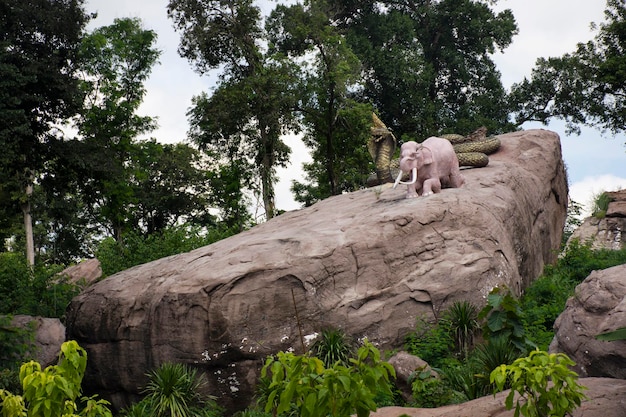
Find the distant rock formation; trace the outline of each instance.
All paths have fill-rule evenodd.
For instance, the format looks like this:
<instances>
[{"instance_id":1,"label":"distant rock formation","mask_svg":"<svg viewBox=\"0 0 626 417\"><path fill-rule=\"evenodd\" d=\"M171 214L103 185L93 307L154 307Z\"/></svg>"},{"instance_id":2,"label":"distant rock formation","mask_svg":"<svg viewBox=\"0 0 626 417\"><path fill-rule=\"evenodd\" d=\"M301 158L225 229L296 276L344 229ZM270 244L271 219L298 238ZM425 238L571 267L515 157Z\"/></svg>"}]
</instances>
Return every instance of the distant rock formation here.
<instances>
[{"instance_id":1,"label":"distant rock formation","mask_svg":"<svg viewBox=\"0 0 626 417\"><path fill-rule=\"evenodd\" d=\"M281 350L302 351L305 344L325 326L337 326L351 337L367 338L382 349L401 348L406 334L414 329L417 316L430 320L457 300L468 300L481 307L492 287L505 285L518 293L541 273L546 263L554 262L565 222L568 191L558 134L541 129L500 135L500 150L491 155L488 167L465 170L466 185L423 198L405 199L406 189L383 186L329 198L305 209L285 213L248 231L191 252L161 259L123 271L94 284L72 300L67 312L68 339L76 339L89 353L85 388L104 395L118 408L129 403L147 381L145 373L166 361L188 363L208 376L210 390L230 412L249 406L260 368L266 356Z\"/></svg>"},{"instance_id":2,"label":"distant rock formation","mask_svg":"<svg viewBox=\"0 0 626 417\"><path fill-rule=\"evenodd\" d=\"M626 190L619 190L621 191L607 192L610 200L605 216L602 218L590 217L586 218L583 222L572 234L568 240L568 243L575 239L583 243L591 242L592 249L604 249L619 250L626 247Z\"/></svg>"},{"instance_id":3,"label":"distant rock formation","mask_svg":"<svg viewBox=\"0 0 626 417\"><path fill-rule=\"evenodd\" d=\"M555 336L550 347L551 352L564 352L577 363L574 370L582 377L608 377L626 379L626 341L602 341L595 339L596 335L626 327L626 279L626 264L598 271L593 271L583 282L576 287L575 295L567 301L565 309L555 322Z\"/></svg>"}]
</instances>

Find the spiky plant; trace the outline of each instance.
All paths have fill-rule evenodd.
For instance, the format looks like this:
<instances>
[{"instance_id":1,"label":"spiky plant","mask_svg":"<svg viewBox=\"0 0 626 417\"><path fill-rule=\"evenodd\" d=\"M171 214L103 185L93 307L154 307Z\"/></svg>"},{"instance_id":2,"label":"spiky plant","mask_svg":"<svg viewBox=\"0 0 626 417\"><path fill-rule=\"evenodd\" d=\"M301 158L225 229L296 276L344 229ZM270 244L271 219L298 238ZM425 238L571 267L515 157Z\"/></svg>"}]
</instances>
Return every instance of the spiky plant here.
<instances>
[{"instance_id":1,"label":"spiky plant","mask_svg":"<svg viewBox=\"0 0 626 417\"><path fill-rule=\"evenodd\" d=\"M445 320L453 336L455 345L458 351L463 357L467 356L474 343L474 337L480 327L477 319L478 313L478 308L469 302L465 301L455 301L445 314Z\"/></svg>"},{"instance_id":2,"label":"spiky plant","mask_svg":"<svg viewBox=\"0 0 626 417\"><path fill-rule=\"evenodd\" d=\"M339 362L344 365L348 365L348 359L354 354L354 348L352 343L346 334L341 329L333 328L327 328L322 330L320 335L310 348L313 355L314 355L324 363L327 368L332 367L335 363Z\"/></svg>"},{"instance_id":3,"label":"spiky plant","mask_svg":"<svg viewBox=\"0 0 626 417\"><path fill-rule=\"evenodd\" d=\"M148 374L149 382L144 390L146 396L145 401L152 417L189 417L201 415L208 415L211 410L217 409L213 402L216 398L209 396L202 396L201 391L206 382L202 377L197 375L197 371L179 363L164 363L158 368Z\"/></svg>"}]
</instances>

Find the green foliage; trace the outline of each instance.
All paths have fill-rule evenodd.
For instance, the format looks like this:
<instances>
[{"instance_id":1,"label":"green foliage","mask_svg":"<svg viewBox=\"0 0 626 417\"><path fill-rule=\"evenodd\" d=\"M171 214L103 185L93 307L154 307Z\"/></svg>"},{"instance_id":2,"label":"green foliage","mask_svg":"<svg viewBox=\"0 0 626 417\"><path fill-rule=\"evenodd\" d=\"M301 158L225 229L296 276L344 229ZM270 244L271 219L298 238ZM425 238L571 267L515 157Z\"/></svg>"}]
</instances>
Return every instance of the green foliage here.
<instances>
[{"instance_id":1,"label":"green foliage","mask_svg":"<svg viewBox=\"0 0 626 417\"><path fill-rule=\"evenodd\" d=\"M218 228L210 229L204 234L199 228L188 228L184 226L167 228L160 233L146 235L133 231L124 234L120 242L112 238L106 238L99 245L96 252L96 256L101 263L103 274L107 276L131 267L168 256L189 251L212 243L232 235L235 231Z\"/></svg>"},{"instance_id":2,"label":"green foliage","mask_svg":"<svg viewBox=\"0 0 626 417\"><path fill-rule=\"evenodd\" d=\"M81 391L81 385L87 361L87 353L74 341L68 341L62 344L58 364L50 366L42 370L39 363L32 361L23 364L20 369L20 378L23 388L23 395L16 395L4 390L0 390L0 403L3 417L39 416L44 417L72 416L89 417L111 417L112 413L108 408L109 403L104 400L99 400L95 397L80 397ZM81 406L80 411L77 402L78 400Z\"/></svg>"},{"instance_id":3,"label":"green foliage","mask_svg":"<svg viewBox=\"0 0 626 417\"><path fill-rule=\"evenodd\" d=\"M483 329L483 336L488 340L493 340L499 338L509 341L515 349L522 353L527 352L528 348L535 345L527 338L524 326L524 313L517 298L512 295L508 288L493 287L487 298L487 305L479 312L478 319L486 319Z\"/></svg>"},{"instance_id":4,"label":"green foliage","mask_svg":"<svg viewBox=\"0 0 626 417\"><path fill-rule=\"evenodd\" d=\"M455 301L444 313L444 319L447 323L446 324L453 336L456 351L466 357L473 346L474 342L474 336L480 329L478 321L478 310L476 306L469 302L465 301Z\"/></svg>"},{"instance_id":5,"label":"green foliage","mask_svg":"<svg viewBox=\"0 0 626 417\"><path fill-rule=\"evenodd\" d=\"M370 412L376 410L375 396L380 391L391 393L390 377L395 377L395 371L391 365L381 360L379 350L366 340L364 344L358 351L356 358L351 358L349 367L337 362L327 369L319 358L305 356L298 356L291 353L280 352L274 357L268 358L262 370L262 377L271 375L270 393L267 399L265 410L280 414L290 410L293 404L297 408L301 417L325 417L329 415L336 417L347 417L354 414L360 417L368 416Z\"/></svg>"},{"instance_id":6,"label":"green foliage","mask_svg":"<svg viewBox=\"0 0 626 417\"><path fill-rule=\"evenodd\" d=\"M349 365L349 359L353 356L354 350L353 345L344 332L340 329L331 328L327 328L322 330L318 338L313 344L310 349L313 355L323 361L325 367L329 368L338 362L343 365Z\"/></svg>"},{"instance_id":7,"label":"green foliage","mask_svg":"<svg viewBox=\"0 0 626 417\"><path fill-rule=\"evenodd\" d=\"M197 416L210 417L218 417L222 415L222 410L216 405L214 397L201 395L201 393L206 381L202 376L198 375L196 370L183 364L165 363L158 368L148 374L149 382L143 391L146 396L139 402L121 412L124 417L193 417Z\"/></svg>"},{"instance_id":8,"label":"green foliage","mask_svg":"<svg viewBox=\"0 0 626 417\"><path fill-rule=\"evenodd\" d=\"M0 254L0 314L23 314L35 316L52 317L60 318L64 313L69 302L81 289L77 286L68 282L56 274L64 268L59 265L48 265L37 263L32 271L28 266L23 256L17 253L6 252Z\"/></svg>"},{"instance_id":9,"label":"green foliage","mask_svg":"<svg viewBox=\"0 0 626 417\"><path fill-rule=\"evenodd\" d=\"M606 192L602 192L594 195L592 208L592 216L596 217L596 218L600 219L604 218L608 209L608 206L611 201L610 196Z\"/></svg>"},{"instance_id":10,"label":"green foliage","mask_svg":"<svg viewBox=\"0 0 626 417\"><path fill-rule=\"evenodd\" d=\"M578 43L576 50L561 57L543 58L538 59L532 72L531 79L512 86L511 101L518 105L515 114L516 123L521 124L526 121L534 120L546 123L553 117L565 120L568 133L574 132L580 134L580 125L592 126L615 133L623 132L626 128L626 115L623 110L626 104L626 46L623 35L626 22L626 7L622 0L607 0L604 14L606 21L592 27L598 32L593 40L585 43Z\"/></svg>"},{"instance_id":11,"label":"green foliage","mask_svg":"<svg viewBox=\"0 0 626 417\"><path fill-rule=\"evenodd\" d=\"M12 315L2 315L0 318L0 369L17 370L28 354L32 353L34 337L34 328L20 328L12 325ZM0 387L3 387L1 382Z\"/></svg>"},{"instance_id":12,"label":"green foliage","mask_svg":"<svg viewBox=\"0 0 626 417\"><path fill-rule=\"evenodd\" d=\"M479 345L473 350L463 363L455 364L446 366L442 372L446 381L451 389L462 394L465 400L471 400L488 395L493 390L493 386L489 380L489 376L494 369L503 364L510 364L520 356L519 351L513 347L509 341L502 338L496 338Z\"/></svg>"},{"instance_id":13,"label":"green foliage","mask_svg":"<svg viewBox=\"0 0 626 417\"><path fill-rule=\"evenodd\" d=\"M564 247L566 243L576 228L582 224L582 220L580 218L582 214L582 205L575 201L570 199L567 210L566 222L564 228L562 238L561 246Z\"/></svg>"},{"instance_id":14,"label":"green foliage","mask_svg":"<svg viewBox=\"0 0 626 417\"><path fill-rule=\"evenodd\" d=\"M443 359L449 356L454 348L454 341L450 333L443 323L428 323L422 318L418 317L415 331L406 336L405 345L408 352L421 358L435 368L441 367Z\"/></svg>"},{"instance_id":15,"label":"green foliage","mask_svg":"<svg viewBox=\"0 0 626 417\"><path fill-rule=\"evenodd\" d=\"M448 385L437 375L430 370L418 369L412 375L409 381L411 385L413 401L409 405L413 407L424 408L436 408L451 403L454 397L454 393Z\"/></svg>"},{"instance_id":16,"label":"green foliage","mask_svg":"<svg viewBox=\"0 0 626 417\"><path fill-rule=\"evenodd\" d=\"M512 409L516 393L520 395L515 402L515 416L536 417L563 416L570 413L580 405L585 396L582 392L585 388L577 383L578 375L568 368L576 364L564 353L550 354L544 351L534 350L526 357L517 359L510 365L501 365L490 374L490 382L495 384L497 391L502 391L508 383L512 388L504 403L508 410Z\"/></svg>"}]
</instances>

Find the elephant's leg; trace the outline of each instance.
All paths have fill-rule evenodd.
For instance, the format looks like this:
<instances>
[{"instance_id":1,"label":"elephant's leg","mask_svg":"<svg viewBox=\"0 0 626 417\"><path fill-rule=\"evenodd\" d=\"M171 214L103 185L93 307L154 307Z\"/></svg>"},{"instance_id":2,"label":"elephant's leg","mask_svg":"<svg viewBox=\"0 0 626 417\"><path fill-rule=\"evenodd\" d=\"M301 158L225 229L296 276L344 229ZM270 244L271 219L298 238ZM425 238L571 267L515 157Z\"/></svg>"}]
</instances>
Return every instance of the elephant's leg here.
<instances>
[{"instance_id":1,"label":"elephant's leg","mask_svg":"<svg viewBox=\"0 0 626 417\"><path fill-rule=\"evenodd\" d=\"M419 187L417 181L415 184L411 184L407 185L407 193L406 198L414 198L418 197L421 187Z\"/></svg>"},{"instance_id":2,"label":"elephant's leg","mask_svg":"<svg viewBox=\"0 0 626 417\"><path fill-rule=\"evenodd\" d=\"M454 188L458 188L462 186L464 184L465 180L463 176L462 176L460 172L455 172L457 173L452 173L450 176L450 187Z\"/></svg>"},{"instance_id":3,"label":"elephant's leg","mask_svg":"<svg viewBox=\"0 0 626 417\"><path fill-rule=\"evenodd\" d=\"M426 196L430 195L434 193L439 193L441 190L442 186L439 178L429 178L424 181L422 187L422 196Z\"/></svg>"}]
</instances>

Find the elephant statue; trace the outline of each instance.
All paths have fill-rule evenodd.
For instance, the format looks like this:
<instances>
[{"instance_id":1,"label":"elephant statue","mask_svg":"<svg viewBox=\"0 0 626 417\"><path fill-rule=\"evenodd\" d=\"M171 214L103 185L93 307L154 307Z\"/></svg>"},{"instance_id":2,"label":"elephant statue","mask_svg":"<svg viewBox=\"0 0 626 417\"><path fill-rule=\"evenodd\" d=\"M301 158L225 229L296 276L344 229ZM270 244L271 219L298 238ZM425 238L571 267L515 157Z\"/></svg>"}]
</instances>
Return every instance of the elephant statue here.
<instances>
[{"instance_id":1,"label":"elephant statue","mask_svg":"<svg viewBox=\"0 0 626 417\"><path fill-rule=\"evenodd\" d=\"M400 171L394 184L393 189L400 183L407 185L407 198L412 198L420 196L427 196L431 194L440 192L442 188L459 188L465 183L460 171L458 158L450 141L437 137L431 137L419 144L413 141L408 141L402 145L399 165ZM411 172L410 182L401 181L404 174Z\"/></svg>"},{"instance_id":2,"label":"elephant statue","mask_svg":"<svg viewBox=\"0 0 626 417\"><path fill-rule=\"evenodd\" d=\"M375 113L372 113L373 124L371 128L371 135L367 144L368 150L375 163L376 169L376 177L368 180L368 186L378 185L393 182L393 178L390 170L391 160L396 146L397 140L393 134L378 117Z\"/></svg>"}]
</instances>

